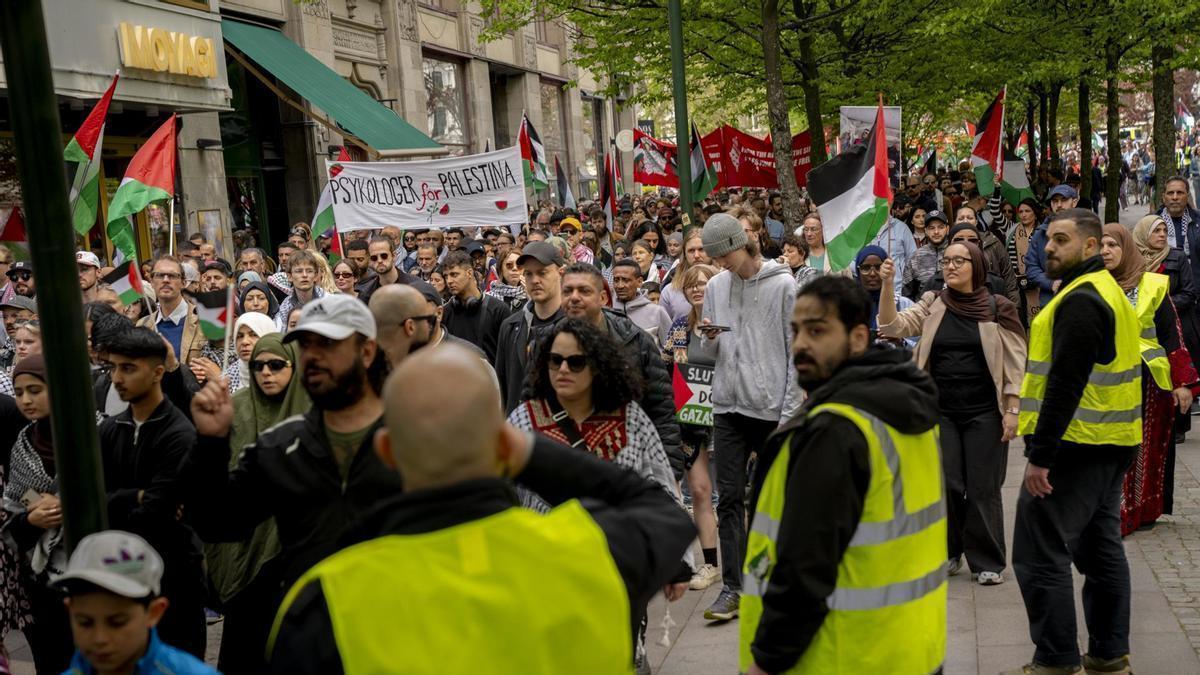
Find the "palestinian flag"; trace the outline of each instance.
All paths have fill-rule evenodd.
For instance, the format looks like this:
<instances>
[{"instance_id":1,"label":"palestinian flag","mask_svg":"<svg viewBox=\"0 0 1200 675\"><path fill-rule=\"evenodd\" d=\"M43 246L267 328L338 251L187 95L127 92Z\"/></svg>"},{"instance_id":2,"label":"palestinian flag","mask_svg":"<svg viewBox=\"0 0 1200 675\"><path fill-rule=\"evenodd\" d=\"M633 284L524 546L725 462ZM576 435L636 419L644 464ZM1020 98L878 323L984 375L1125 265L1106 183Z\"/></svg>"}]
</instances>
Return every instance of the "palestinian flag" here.
<instances>
[{"instance_id":1,"label":"palestinian flag","mask_svg":"<svg viewBox=\"0 0 1200 675\"><path fill-rule=\"evenodd\" d=\"M625 188L623 179L623 175L621 171L621 164L619 151L616 150L615 142L611 144L614 149L613 154L613 165L616 187L616 196L619 200L625 193Z\"/></svg>"},{"instance_id":2,"label":"palestinian flag","mask_svg":"<svg viewBox=\"0 0 1200 675\"><path fill-rule=\"evenodd\" d=\"M707 162L702 143L697 127L693 124L691 129L690 154L692 201L697 202L702 200L706 197L717 187L718 179L716 171L711 168Z\"/></svg>"},{"instance_id":3,"label":"palestinian flag","mask_svg":"<svg viewBox=\"0 0 1200 675\"><path fill-rule=\"evenodd\" d=\"M532 186L535 191L548 188L548 171L544 147L535 129L528 119L527 115L523 113L522 120L518 134L518 140L524 173L524 179L527 187Z\"/></svg>"},{"instance_id":4,"label":"palestinian flag","mask_svg":"<svg viewBox=\"0 0 1200 675\"><path fill-rule=\"evenodd\" d=\"M615 181L612 158L609 153L605 153L603 167L604 172L600 179L599 192L599 198L606 217L607 228L611 231L614 217L617 213Z\"/></svg>"},{"instance_id":5,"label":"palestinian flag","mask_svg":"<svg viewBox=\"0 0 1200 675\"><path fill-rule=\"evenodd\" d=\"M226 291L216 291L195 293L191 295L195 300L195 310L200 321L202 331L208 340L224 340L227 327L231 325L233 318L231 309L233 285L231 284Z\"/></svg>"},{"instance_id":6,"label":"palestinian flag","mask_svg":"<svg viewBox=\"0 0 1200 675\"><path fill-rule=\"evenodd\" d=\"M6 207L0 207L0 241L17 242L22 242L26 241L26 234L22 212L19 206L13 205Z\"/></svg>"},{"instance_id":7,"label":"palestinian flag","mask_svg":"<svg viewBox=\"0 0 1200 675\"><path fill-rule=\"evenodd\" d=\"M173 198L174 192L176 157L176 115L173 114L134 155L129 164L124 177L112 199L108 212L107 235L126 260L136 258L136 243L131 218L152 202Z\"/></svg>"},{"instance_id":8,"label":"palestinian flag","mask_svg":"<svg viewBox=\"0 0 1200 675\"><path fill-rule=\"evenodd\" d=\"M494 285L500 282L495 267L489 267L487 275L484 284L484 291L487 292L491 291Z\"/></svg>"},{"instance_id":9,"label":"palestinian flag","mask_svg":"<svg viewBox=\"0 0 1200 675\"><path fill-rule=\"evenodd\" d=\"M1002 153L1004 133L1004 104L1006 92L1006 86L996 97L983 114L978 124L971 151L970 161L976 178L977 188L980 194L987 197L992 195L1003 171L1002 160Z\"/></svg>"},{"instance_id":10,"label":"palestinian flag","mask_svg":"<svg viewBox=\"0 0 1200 675\"><path fill-rule=\"evenodd\" d=\"M1028 179L1024 160L1011 151L1006 150L1002 179L1000 184L1002 197L1004 201L1016 206L1021 200L1035 196Z\"/></svg>"},{"instance_id":11,"label":"palestinian flag","mask_svg":"<svg viewBox=\"0 0 1200 675\"><path fill-rule=\"evenodd\" d=\"M103 277L103 282L111 286L118 295L125 306L131 305L144 297L143 281L140 276L137 265L134 260L129 260L116 268L113 272Z\"/></svg>"},{"instance_id":12,"label":"palestinian flag","mask_svg":"<svg viewBox=\"0 0 1200 675\"><path fill-rule=\"evenodd\" d=\"M101 163L101 149L107 112L119 77L118 72L100 100L94 107L64 150L65 161L76 163L69 194L69 200L74 228L79 235L85 235L96 222L99 193L98 177Z\"/></svg>"},{"instance_id":13,"label":"palestinian flag","mask_svg":"<svg viewBox=\"0 0 1200 675\"><path fill-rule=\"evenodd\" d=\"M561 166L557 153L555 159L556 182L560 206L563 208L575 209L577 206L576 200L571 191L568 178Z\"/></svg>"},{"instance_id":14,"label":"palestinian flag","mask_svg":"<svg viewBox=\"0 0 1200 675\"><path fill-rule=\"evenodd\" d=\"M937 157L936 147L932 147L927 151L928 155L922 159L925 161L920 162L921 166L920 171L922 175L936 175Z\"/></svg>"},{"instance_id":15,"label":"palestinian flag","mask_svg":"<svg viewBox=\"0 0 1200 675\"><path fill-rule=\"evenodd\" d=\"M315 214L312 219L312 235L314 239L332 229L331 255L335 258L330 262L335 263L343 257L341 247L340 236L336 229L331 188L327 181L320 195ZM338 154L337 162L343 162L352 161L344 145ZM342 166L336 162L330 168L330 178L336 177L342 170Z\"/></svg>"},{"instance_id":16,"label":"palestinian flag","mask_svg":"<svg viewBox=\"0 0 1200 675\"><path fill-rule=\"evenodd\" d=\"M1176 116L1177 126L1182 129L1189 129L1194 126L1194 117L1181 100L1177 99L1176 108Z\"/></svg>"},{"instance_id":17,"label":"palestinian flag","mask_svg":"<svg viewBox=\"0 0 1200 675\"><path fill-rule=\"evenodd\" d=\"M810 172L808 178L808 191L818 206L823 224L830 265L835 272L849 267L859 250L871 242L888 219L892 194L889 178L886 139L882 104L877 111L876 120L865 143L856 144Z\"/></svg>"}]
</instances>

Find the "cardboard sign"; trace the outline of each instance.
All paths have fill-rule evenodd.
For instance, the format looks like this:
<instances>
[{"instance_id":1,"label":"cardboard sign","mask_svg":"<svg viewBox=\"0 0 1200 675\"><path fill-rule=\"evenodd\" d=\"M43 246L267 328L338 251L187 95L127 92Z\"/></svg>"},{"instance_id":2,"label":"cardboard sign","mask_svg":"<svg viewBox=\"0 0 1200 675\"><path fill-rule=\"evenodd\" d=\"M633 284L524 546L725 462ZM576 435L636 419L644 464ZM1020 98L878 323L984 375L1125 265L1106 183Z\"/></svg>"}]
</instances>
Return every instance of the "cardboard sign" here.
<instances>
[{"instance_id":1,"label":"cardboard sign","mask_svg":"<svg viewBox=\"0 0 1200 675\"><path fill-rule=\"evenodd\" d=\"M467 226L506 226L524 223L527 219L525 188L519 149L515 146L489 153L433 160L402 162L331 162L342 168L330 180L329 186L338 230L342 232L394 225L403 229Z\"/></svg>"},{"instance_id":2,"label":"cardboard sign","mask_svg":"<svg viewBox=\"0 0 1200 675\"><path fill-rule=\"evenodd\" d=\"M714 367L682 363L677 363L674 370L673 381L674 396L677 413L677 418L680 423L711 427L713 423L711 389Z\"/></svg>"}]
</instances>

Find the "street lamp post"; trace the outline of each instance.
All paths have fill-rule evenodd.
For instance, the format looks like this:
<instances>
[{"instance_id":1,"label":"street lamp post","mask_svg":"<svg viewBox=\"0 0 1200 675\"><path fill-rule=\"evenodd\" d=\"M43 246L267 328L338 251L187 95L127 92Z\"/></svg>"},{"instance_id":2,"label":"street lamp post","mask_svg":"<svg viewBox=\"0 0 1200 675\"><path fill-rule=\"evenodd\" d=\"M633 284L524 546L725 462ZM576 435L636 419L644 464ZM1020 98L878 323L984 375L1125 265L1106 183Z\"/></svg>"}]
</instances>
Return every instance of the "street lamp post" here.
<instances>
[{"instance_id":1,"label":"street lamp post","mask_svg":"<svg viewBox=\"0 0 1200 675\"><path fill-rule=\"evenodd\" d=\"M676 172L679 180L680 208L685 224L689 222L692 208L690 152L688 115L683 46L681 7L681 0L668 0L669 23L676 132Z\"/></svg>"},{"instance_id":2,"label":"street lamp post","mask_svg":"<svg viewBox=\"0 0 1200 675\"><path fill-rule=\"evenodd\" d=\"M41 0L3 0L0 4L0 41L9 91L8 99L31 256L37 275L37 296L51 405L51 422L63 511L66 544L69 550L83 537L106 527L105 495L83 321L82 300L75 261L75 237L68 204L58 103L54 90Z\"/></svg>"}]
</instances>

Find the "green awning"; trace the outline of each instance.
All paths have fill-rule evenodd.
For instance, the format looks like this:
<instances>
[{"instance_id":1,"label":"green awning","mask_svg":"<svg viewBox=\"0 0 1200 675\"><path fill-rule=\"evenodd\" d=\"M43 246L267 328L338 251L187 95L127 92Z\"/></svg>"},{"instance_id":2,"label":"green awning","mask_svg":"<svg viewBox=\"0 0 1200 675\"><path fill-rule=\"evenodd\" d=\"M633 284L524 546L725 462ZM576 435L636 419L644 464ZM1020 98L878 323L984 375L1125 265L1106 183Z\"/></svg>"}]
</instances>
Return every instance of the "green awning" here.
<instances>
[{"instance_id":1,"label":"green awning","mask_svg":"<svg viewBox=\"0 0 1200 675\"><path fill-rule=\"evenodd\" d=\"M233 47L329 116L342 128L378 152L405 151L409 154L441 154L446 151L441 145L416 129L398 115L346 80L279 31L226 18L222 20L223 36Z\"/></svg>"}]
</instances>

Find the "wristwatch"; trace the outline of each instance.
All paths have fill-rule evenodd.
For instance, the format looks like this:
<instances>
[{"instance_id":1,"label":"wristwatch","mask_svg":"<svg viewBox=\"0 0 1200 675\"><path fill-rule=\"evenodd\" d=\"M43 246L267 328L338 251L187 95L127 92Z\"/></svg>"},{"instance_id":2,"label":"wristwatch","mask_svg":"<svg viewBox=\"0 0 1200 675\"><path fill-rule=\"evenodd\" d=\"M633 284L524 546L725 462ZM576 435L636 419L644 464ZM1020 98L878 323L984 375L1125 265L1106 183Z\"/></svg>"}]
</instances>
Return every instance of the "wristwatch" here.
<instances>
[{"instance_id":1,"label":"wristwatch","mask_svg":"<svg viewBox=\"0 0 1200 675\"><path fill-rule=\"evenodd\" d=\"M1017 408L1012 408L1005 410L1006 414L1015 414L1019 415L1019 409Z\"/></svg>"}]
</instances>

